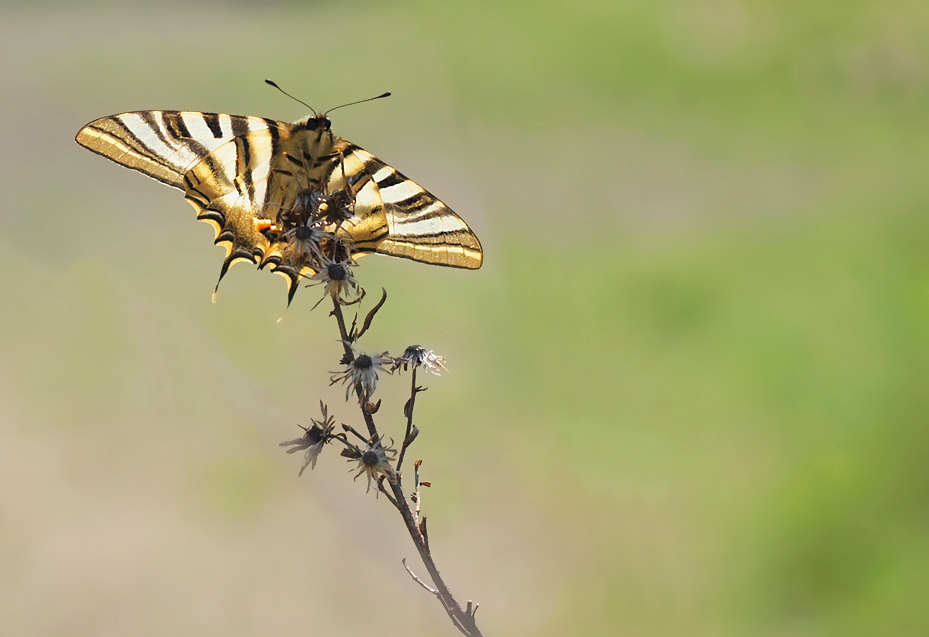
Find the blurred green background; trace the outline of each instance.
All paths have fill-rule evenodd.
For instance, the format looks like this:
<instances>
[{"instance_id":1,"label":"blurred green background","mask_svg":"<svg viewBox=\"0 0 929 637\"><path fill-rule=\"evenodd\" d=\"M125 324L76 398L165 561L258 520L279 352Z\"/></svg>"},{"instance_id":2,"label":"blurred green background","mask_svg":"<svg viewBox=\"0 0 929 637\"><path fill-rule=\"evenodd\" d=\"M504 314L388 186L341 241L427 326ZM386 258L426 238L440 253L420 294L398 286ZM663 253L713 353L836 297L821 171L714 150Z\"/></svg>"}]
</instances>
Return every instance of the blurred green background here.
<instances>
[{"instance_id":1,"label":"blurred green background","mask_svg":"<svg viewBox=\"0 0 929 637\"><path fill-rule=\"evenodd\" d=\"M929 152L929 6L925 2L709 0L466 3L14 3L0 4L0 134L0 292L0 615L10 635L455 634L439 606L404 573L399 560L417 557L389 503L365 492L333 450L298 481L299 458L284 455L276 443L297 436L324 398L341 421L356 423L356 411L328 381L341 351L324 308L310 311L319 291L301 291L286 314L284 280L242 265L233 269L210 304L222 253L179 193L94 156L72 142L77 129L96 117L136 109L187 109L299 119L304 109L261 83L268 76L318 109L392 90L394 98L335 112L334 129L422 183L468 220L485 245L485 267L475 274L372 256L357 271L368 290L388 289L390 298L362 347L395 352L418 342L446 356L449 369L416 404L421 435L414 449L434 487L424 495L436 558L454 593L481 602L480 623L487 635L919 635L929 626ZM381 424L398 439L406 377L381 382Z\"/></svg>"}]
</instances>

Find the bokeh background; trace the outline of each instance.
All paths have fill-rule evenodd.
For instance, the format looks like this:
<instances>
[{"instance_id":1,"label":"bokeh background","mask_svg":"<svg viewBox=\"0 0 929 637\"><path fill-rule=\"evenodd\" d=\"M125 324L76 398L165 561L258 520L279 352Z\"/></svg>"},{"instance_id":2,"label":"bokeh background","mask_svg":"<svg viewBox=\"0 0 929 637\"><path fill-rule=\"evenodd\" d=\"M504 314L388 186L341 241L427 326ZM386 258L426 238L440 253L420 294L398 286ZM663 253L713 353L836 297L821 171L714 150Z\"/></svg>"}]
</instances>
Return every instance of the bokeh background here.
<instances>
[{"instance_id":1,"label":"bokeh background","mask_svg":"<svg viewBox=\"0 0 929 637\"><path fill-rule=\"evenodd\" d=\"M268 76L318 109L392 90L395 97L333 113L334 129L424 184L470 222L485 246L485 268L467 273L372 256L357 271L365 287L391 295L363 346L376 351L420 343L446 356L449 369L418 401L416 453L433 485L425 500L435 554L453 592L481 603L480 622L487 635L919 635L929 624L929 8L917 0L695 0L539 2L472 1L464 3L3 3L0 7L0 426L0 632L11 635L456 634L438 604L407 577L399 560L419 564L394 510L352 477L334 449L298 480L299 460L276 445L299 434L323 398L341 421L355 423L356 411L328 381L341 352L325 310L310 311L319 291L302 291L285 314L284 280L239 264L209 303L223 253L179 193L94 156L72 142L79 127L100 116L136 109L190 109L298 120L306 109L262 84ZM381 382L381 424L399 438L406 377Z\"/></svg>"}]
</instances>

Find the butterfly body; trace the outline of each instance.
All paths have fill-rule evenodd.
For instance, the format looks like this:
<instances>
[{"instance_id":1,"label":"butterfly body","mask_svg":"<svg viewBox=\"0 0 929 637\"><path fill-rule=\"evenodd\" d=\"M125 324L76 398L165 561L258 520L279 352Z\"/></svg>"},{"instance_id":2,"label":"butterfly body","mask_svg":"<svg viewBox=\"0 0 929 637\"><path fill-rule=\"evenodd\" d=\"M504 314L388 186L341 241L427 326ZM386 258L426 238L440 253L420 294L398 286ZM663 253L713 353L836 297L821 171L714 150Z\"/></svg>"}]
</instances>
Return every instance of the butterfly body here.
<instances>
[{"instance_id":1,"label":"butterfly body","mask_svg":"<svg viewBox=\"0 0 929 637\"><path fill-rule=\"evenodd\" d=\"M324 116L311 115L291 124L264 118L186 111L138 111L98 119L81 129L76 138L77 143L122 165L183 191L202 221L212 224L216 232L215 242L228 250L220 272L220 281L233 263L244 260L286 276L290 302L302 278L316 273L327 250L329 258L350 256L333 254L339 245L353 254L380 253L445 266L476 269L483 263L480 243L465 222L433 195L366 151L332 133L330 121Z\"/></svg>"}]
</instances>

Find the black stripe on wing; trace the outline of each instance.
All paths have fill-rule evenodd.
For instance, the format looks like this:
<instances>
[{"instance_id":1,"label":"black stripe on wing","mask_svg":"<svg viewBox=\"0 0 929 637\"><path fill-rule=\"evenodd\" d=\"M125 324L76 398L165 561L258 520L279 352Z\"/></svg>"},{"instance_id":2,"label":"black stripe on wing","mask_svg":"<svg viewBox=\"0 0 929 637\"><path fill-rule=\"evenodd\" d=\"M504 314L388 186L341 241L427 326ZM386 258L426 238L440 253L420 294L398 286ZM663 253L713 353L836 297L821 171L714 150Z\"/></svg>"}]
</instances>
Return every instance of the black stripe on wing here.
<instances>
[{"instance_id":1,"label":"black stripe on wing","mask_svg":"<svg viewBox=\"0 0 929 637\"><path fill-rule=\"evenodd\" d=\"M432 264L476 270L482 263L482 249L477 238L465 222L439 199L392 167L352 144L351 154L360 161L376 188L383 207L373 206L370 212L376 216L383 216L383 223L364 223L365 234L356 244L356 249L361 252L370 251Z\"/></svg>"}]
</instances>

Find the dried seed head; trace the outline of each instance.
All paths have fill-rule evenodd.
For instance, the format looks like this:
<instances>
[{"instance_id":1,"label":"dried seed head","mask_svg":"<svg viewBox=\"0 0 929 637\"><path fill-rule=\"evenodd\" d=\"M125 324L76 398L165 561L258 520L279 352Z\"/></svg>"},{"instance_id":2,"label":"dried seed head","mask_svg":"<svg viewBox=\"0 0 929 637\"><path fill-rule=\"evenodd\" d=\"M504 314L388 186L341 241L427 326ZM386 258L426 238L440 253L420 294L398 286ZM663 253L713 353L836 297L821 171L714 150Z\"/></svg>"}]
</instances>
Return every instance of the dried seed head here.
<instances>
[{"instance_id":1,"label":"dried seed head","mask_svg":"<svg viewBox=\"0 0 929 637\"><path fill-rule=\"evenodd\" d=\"M359 285L350 269L354 264L349 260L337 261L322 257L316 274L308 278L313 282L309 285L324 285L325 294L337 300L340 304L345 305L356 303L364 296L364 289Z\"/></svg>"},{"instance_id":2,"label":"dried seed head","mask_svg":"<svg viewBox=\"0 0 929 637\"><path fill-rule=\"evenodd\" d=\"M327 270L327 275L330 281L345 281L349 276L349 272L347 266L341 263L335 262L331 262L326 266Z\"/></svg>"},{"instance_id":3,"label":"dried seed head","mask_svg":"<svg viewBox=\"0 0 929 637\"><path fill-rule=\"evenodd\" d=\"M354 203L348 193L344 190L340 190L333 193L326 198L325 205L321 206L320 213L327 224L338 225L354 216Z\"/></svg>"},{"instance_id":4,"label":"dried seed head","mask_svg":"<svg viewBox=\"0 0 929 637\"><path fill-rule=\"evenodd\" d=\"M425 370L437 375L441 375L439 369L448 371L444 364L444 358L435 354L432 350L426 350L422 347L418 345L412 345L407 347L402 356L395 359L393 369L403 368L406 371L410 365L414 368L421 367Z\"/></svg>"},{"instance_id":5,"label":"dried seed head","mask_svg":"<svg viewBox=\"0 0 929 637\"><path fill-rule=\"evenodd\" d=\"M302 226L294 229L293 234L294 238L299 241L307 241L312 239L320 233L318 229L310 227Z\"/></svg>"},{"instance_id":6,"label":"dried seed head","mask_svg":"<svg viewBox=\"0 0 929 637\"><path fill-rule=\"evenodd\" d=\"M388 366L393 360L386 351L380 354L370 355L362 353L357 353L354 359L346 365L344 370L340 372L334 372L331 378L331 385L339 382L346 383L346 401L353 391L362 405L366 404L376 388L378 377L378 371L392 373Z\"/></svg>"},{"instance_id":7,"label":"dried seed head","mask_svg":"<svg viewBox=\"0 0 929 637\"><path fill-rule=\"evenodd\" d=\"M303 428L306 433L300 438L280 443L280 446L293 446L286 452L290 454L300 450L305 450L304 461L298 475L302 475L307 466L315 467L319 455L324 445L330 441L333 436L332 432L335 424L334 418L328 415L326 405L320 401L322 420L311 419L312 424L310 428Z\"/></svg>"},{"instance_id":8,"label":"dried seed head","mask_svg":"<svg viewBox=\"0 0 929 637\"><path fill-rule=\"evenodd\" d=\"M391 480L395 474L390 462L397 453L395 449L383 446L380 439L375 437L370 441L357 459L358 465L355 480L363 474L367 475L368 482L366 492L370 490L372 481L376 482L383 477Z\"/></svg>"}]
</instances>

